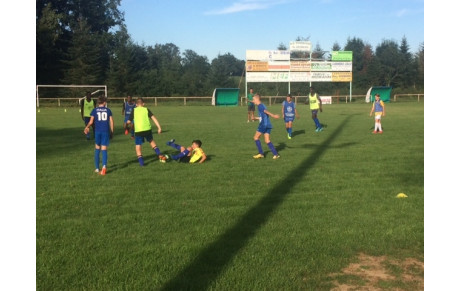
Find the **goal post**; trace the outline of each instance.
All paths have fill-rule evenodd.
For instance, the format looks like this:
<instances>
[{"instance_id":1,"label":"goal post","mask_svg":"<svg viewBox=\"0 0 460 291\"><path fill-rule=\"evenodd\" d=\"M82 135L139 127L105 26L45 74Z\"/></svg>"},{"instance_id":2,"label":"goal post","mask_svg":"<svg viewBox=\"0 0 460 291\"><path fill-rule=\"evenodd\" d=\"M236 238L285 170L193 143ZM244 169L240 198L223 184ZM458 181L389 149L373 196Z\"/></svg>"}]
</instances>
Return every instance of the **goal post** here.
<instances>
[{"instance_id":1,"label":"goal post","mask_svg":"<svg viewBox=\"0 0 460 291\"><path fill-rule=\"evenodd\" d=\"M91 92L91 96L99 92L103 91L106 97L107 95L107 85L36 85L36 103L37 109L40 105L39 100L39 89L42 88L99 88L99 89L93 92ZM84 98L85 96L81 97L83 98L79 98L79 101Z\"/></svg>"}]
</instances>

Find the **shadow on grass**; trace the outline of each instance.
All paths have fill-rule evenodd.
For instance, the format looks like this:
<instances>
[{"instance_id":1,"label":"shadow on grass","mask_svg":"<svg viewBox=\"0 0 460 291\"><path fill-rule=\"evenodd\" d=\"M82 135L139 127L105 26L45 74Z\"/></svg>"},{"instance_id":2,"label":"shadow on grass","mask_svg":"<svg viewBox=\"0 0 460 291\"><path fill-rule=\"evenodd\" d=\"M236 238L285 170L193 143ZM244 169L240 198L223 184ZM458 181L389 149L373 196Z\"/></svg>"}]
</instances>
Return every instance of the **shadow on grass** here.
<instances>
[{"instance_id":1,"label":"shadow on grass","mask_svg":"<svg viewBox=\"0 0 460 291\"><path fill-rule=\"evenodd\" d=\"M268 220L277 208L296 185L316 163L329 147L333 140L337 137L348 122L351 117L350 115L312 154L301 162L300 165L293 169L287 174L285 179L276 185L254 206L250 209L230 228L212 243L202 249L195 259L173 278L172 278L163 286L162 290L206 290L218 277L232 259L247 243Z\"/></svg>"},{"instance_id":2,"label":"shadow on grass","mask_svg":"<svg viewBox=\"0 0 460 291\"><path fill-rule=\"evenodd\" d=\"M292 137L294 137L298 135L305 134L305 130L303 129L304 130L299 130L292 132Z\"/></svg>"}]
</instances>

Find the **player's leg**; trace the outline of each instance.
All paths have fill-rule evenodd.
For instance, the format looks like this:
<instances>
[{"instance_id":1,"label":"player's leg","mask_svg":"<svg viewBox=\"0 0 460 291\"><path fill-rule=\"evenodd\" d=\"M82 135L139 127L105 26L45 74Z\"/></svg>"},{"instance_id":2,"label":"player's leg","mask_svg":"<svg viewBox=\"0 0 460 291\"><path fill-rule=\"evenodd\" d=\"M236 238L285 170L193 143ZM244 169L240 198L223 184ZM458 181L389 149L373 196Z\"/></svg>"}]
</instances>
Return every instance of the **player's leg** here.
<instances>
[{"instance_id":1,"label":"player's leg","mask_svg":"<svg viewBox=\"0 0 460 291\"><path fill-rule=\"evenodd\" d=\"M258 130L257 130L254 136L254 140L257 148L258 150L258 154L252 157L257 158L263 158L264 156L264 155L261 144L260 139L261 134L262 136L262 132Z\"/></svg>"},{"instance_id":2,"label":"player's leg","mask_svg":"<svg viewBox=\"0 0 460 291\"><path fill-rule=\"evenodd\" d=\"M160 150L157 145L153 139L153 135L150 135L146 137L146 139L150 144L152 148L160 160L162 162L166 161L166 158L162 155Z\"/></svg>"},{"instance_id":3,"label":"player's leg","mask_svg":"<svg viewBox=\"0 0 460 291\"><path fill-rule=\"evenodd\" d=\"M187 156L190 152L193 149L190 147L186 148L184 147L180 147L180 153L176 155L171 156L172 159L174 160L178 160L182 158Z\"/></svg>"},{"instance_id":4,"label":"player's leg","mask_svg":"<svg viewBox=\"0 0 460 291\"><path fill-rule=\"evenodd\" d=\"M382 133L381 120L382 115L378 115L378 121L377 119L379 133Z\"/></svg>"},{"instance_id":5,"label":"player's leg","mask_svg":"<svg viewBox=\"0 0 460 291\"><path fill-rule=\"evenodd\" d=\"M373 133L377 133L378 127L378 117L379 116L375 115L374 120L374 129Z\"/></svg>"},{"instance_id":6,"label":"player's leg","mask_svg":"<svg viewBox=\"0 0 460 291\"><path fill-rule=\"evenodd\" d=\"M275 148L270 139L270 130L266 130L268 131L264 133L264 138L267 145L272 152L274 156L274 160L275 159L279 157L278 153Z\"/></svg>"},{"instance_id":7,"label":"player's leg","mask_svg":"<svg viewBox=\"0 0 460 291\"><path fill-rule=\"evenodd\" d=\"M179 151L182 151L183 148L185 148L180 145L175 143L175 139L172 139L169 141L165 143L170 146Z\"/></svg>"},{"instance_id":8,"label":"player's leg","mask_svg":"<svg viewBox=\"0 0 460 291\"><path fill-rule=\"evenodd\" d=\"M144 137L140 136L136 136L135 139L135 147L136 153L140 166L144 166L144 162L142 154L142 145L144 141Z\"/></svg>"},{"instance_id":9,"label":"player's leg","mask_svg":"<svg viewBox=\"0 0 460 291\"><path fill-rule=\"evenodd\" d=\"M95 145L94 158L95 172L99 172L100 156L101 149L100 145L96 144Z\"/></svg>"},{"instance_id":10,"label":"player's leg","mask_svg":"<svg viewBox=\"0 0 460 291\"><path fill-rule=\"evenodd\" d=\"M90 117L84 117L84 122L86 127L87 126L90 120ZM88 133L86 135L86 139L89 140L90 140L90 131L88 131ZM94 128L93 129L94 131Z\"/></svg>"}]
</instances>

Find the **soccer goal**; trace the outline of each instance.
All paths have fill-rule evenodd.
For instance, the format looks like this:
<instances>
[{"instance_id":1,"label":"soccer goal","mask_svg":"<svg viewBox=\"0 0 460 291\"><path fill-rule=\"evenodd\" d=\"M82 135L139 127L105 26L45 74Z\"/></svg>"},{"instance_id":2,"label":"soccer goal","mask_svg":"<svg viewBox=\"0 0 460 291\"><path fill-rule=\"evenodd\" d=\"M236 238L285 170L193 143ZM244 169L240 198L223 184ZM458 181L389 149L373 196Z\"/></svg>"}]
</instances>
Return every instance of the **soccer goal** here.
<instances>
[{"instance_id":1,"label":"soccer goal","mask_svg":"<svg viewBox=\"0 0 460 291\"><path fill-rule=\"evenodd\" d=\"M57 106L60 107L62 102L76 101L77 105L81 102L80 101L86 97L86 92L90 91L92 96L100 92L104 92L104 95L107 96L107 85L36 85L36 105L38 109L40 106L40 101L52 104L57 103Z\"/></svg>"}]
</instances>

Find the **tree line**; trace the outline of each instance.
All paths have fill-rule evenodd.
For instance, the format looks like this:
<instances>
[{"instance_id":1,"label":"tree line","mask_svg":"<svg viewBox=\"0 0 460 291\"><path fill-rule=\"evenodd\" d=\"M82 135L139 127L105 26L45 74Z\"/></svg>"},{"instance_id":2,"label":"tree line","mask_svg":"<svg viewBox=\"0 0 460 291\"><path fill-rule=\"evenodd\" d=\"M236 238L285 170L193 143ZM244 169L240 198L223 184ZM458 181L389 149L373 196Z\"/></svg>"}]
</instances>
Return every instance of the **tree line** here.
<instances>
[{"instance_id":1,"label":"tree line","mask_svg":"<svg viewBox=\"0 0 460 291\"><path fill-rule=\"evenodd\" d=\"M36 84L89 85L107 84L110 96L210 96L215 88L241 88L241 95L245 93L244 83L245 61L238 59L230 53L220 54L211 61L192 50L187 49L183 52L173 43L149 45L139 45L132 40L125 25L123 12L119 10L121 0L36 0ZM337 42L329 51L353 51L353 93L366 92L370 86L391 86L399 92L423 93L424 75L424 48L422 43L415 54L411 53L405 36L399 44L393 40L384 40L374 49L357 37L348 38L343 50ZM250 84L264 95L283 95L287 93L287 84ZM326 83L314 85L322 92L346 94L349 83ZM316 60L328 60L331 56L317 44L312 53L312 58ZM305 84L295 84L291 85L291 92L306 96L307 90ZM281 42L276 49L287 49ZM296 40L306 40L300 37Z\"/></svg>"}]
</instances>

